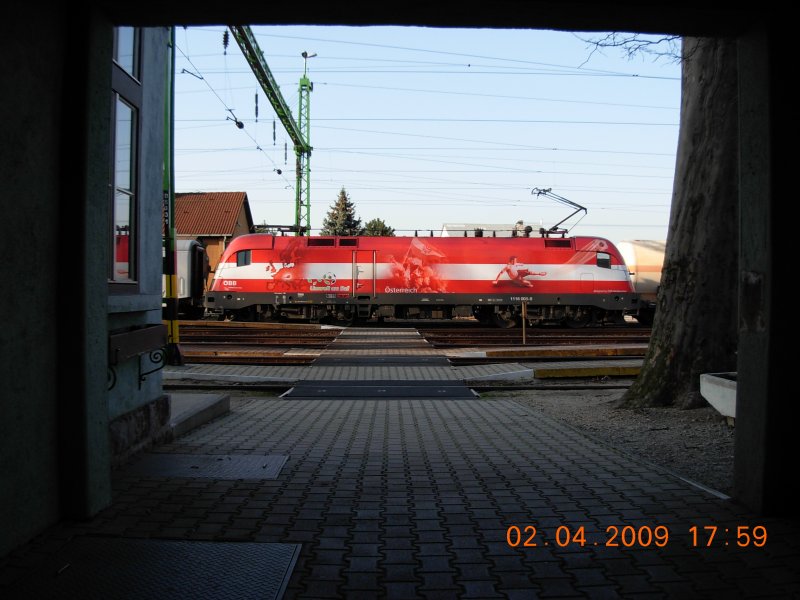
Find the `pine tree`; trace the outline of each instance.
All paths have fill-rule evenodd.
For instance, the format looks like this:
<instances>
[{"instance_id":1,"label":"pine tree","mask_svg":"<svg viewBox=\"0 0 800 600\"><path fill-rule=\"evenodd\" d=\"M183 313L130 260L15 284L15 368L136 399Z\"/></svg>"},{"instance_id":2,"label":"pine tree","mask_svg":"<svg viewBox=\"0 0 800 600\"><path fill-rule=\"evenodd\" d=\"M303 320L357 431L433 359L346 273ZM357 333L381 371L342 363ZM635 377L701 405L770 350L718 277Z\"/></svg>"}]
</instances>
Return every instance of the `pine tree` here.
<instances>
[{"instance_id":1,"label":"pine tree","mask_svg":"<svg viewBox=\"0 0 800 600\"><path fill-rule=\"evenodd\" d=\"M391 237L395 236L395 230L389 226L380 218L375 218L366 223L362 235L366 236L383 237Z\"/></svg>"},{"instance_id":2,"label":"pine tree","mask_svg":"<svg viewBox=\"0 0 800 600\"><path fill-rule=\"evenodd\" d=\"M364 231L361 225L361 218L356 218L355 211L355 206L351 201L346 191L343 186L335 203L331 208L323 222L323 227L320 235L353 236L361 235Z\"/></svg>"}]
</instances>

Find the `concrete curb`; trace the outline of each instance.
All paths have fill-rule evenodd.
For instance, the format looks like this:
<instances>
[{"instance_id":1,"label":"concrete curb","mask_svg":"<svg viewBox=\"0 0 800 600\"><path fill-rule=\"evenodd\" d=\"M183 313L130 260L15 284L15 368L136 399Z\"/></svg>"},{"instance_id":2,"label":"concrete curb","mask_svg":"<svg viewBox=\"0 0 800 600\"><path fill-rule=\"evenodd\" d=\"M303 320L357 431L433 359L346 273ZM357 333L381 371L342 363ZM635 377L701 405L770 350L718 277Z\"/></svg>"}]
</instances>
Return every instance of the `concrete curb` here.
<instances>
[{"instance_id":1,"label":"concrete curb","mask_svg":"<svg viewBox=\"0 0 800 600\"><path fill-rule=\"evenodd\" d=\"M230 396L226 394L196 393L171 393L170 398L171 407L170 428L173 439L179 437L192 430L218 417L230 412Z\"/></svg>"}]
</instances>

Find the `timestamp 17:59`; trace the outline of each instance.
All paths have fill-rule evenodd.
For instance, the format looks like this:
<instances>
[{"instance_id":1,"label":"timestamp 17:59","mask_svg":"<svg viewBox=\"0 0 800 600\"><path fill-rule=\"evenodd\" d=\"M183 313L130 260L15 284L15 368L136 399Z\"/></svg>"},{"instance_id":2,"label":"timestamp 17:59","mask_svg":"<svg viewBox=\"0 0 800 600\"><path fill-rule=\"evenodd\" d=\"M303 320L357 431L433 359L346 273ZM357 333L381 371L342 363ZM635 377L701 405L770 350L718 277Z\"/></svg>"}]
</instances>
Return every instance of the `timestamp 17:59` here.
<instances>
[{"instance_id":1,"label":"timestamp 17:59","mask_svg":"<svg viewBox=\"0 0 800 600\"><path fill-rule=\"evenodd\" d=\"M727 537L735 533L735 542L738 547L747 547L749 546L762 547L766 544L767 538L767 531L765 526L761 525L752 526L744 525L737 525L734 532L727 528L721 528L715 525L706 525L701 527L697 526L693 526L689 528L692 538L692 546L704 546L709 547L715 544L718 532L721 534L717 543L721 543L725 545L729 544Z\"/></svg>"},{"instance_id":2,"label":"timestamp 17:59","mask_svg":"<svg viewBox=\"0 0 800 600\"><path fill-rule=\"evenodd\" d=\"M559 547L574 546L639 547L643 548L652 547L662 548L669 543L671 535L669 528L664 525L619 526L613 525L606 527L604 536L598 538L596 535L588 536L584 526L570 527L563 525L556 528L552 536L544 535L533 525L518 526L513 524L506 530L506 541L509 546L527 548L554 545ZM740 525L732 529L711 525L698 526L692 525L689 529L691 547L733 546L744 547L763 547L767 540L767 531L764 525Z\"/></svg>"}]
</instances>

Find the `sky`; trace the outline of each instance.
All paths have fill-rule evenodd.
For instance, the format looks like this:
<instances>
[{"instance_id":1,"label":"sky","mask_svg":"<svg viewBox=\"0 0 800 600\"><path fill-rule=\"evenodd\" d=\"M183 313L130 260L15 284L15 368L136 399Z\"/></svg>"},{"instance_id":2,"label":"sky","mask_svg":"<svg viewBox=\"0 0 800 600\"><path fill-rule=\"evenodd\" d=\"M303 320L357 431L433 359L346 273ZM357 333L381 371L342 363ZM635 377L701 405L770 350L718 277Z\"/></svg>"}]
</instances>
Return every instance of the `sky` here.
<instances>
[{"instance_id":1,"label":"sky","mask_svg":"<svg viewBox=\"0 0 800 600\"><path fill-rule=\"evenodd\" d=\"M589 209L585 217L565 223L571 235L597 235L615 242L633 239L666 239L671 198L680 107L680 64L642 54L629 58L620 49L597 49L588 42L604 34L532 30L453 29L398 27L254 26L253 31L282 94L297 120L299 80L305 67L314 87L310 97L311 228L317 231L343 187L363 222L380 217L400 235L432 230L437 236L444 223L512 224L521 220L535 229L552 226L572 212L568 207L531 192L543 188ZM245 191L255 224L291 225L295 214L295 157L291 142L231 35L225 49L223 25L176 29L175 140L176 192ZM305 61L301 53L317 54Z\"/></svg>"}]
</instances>

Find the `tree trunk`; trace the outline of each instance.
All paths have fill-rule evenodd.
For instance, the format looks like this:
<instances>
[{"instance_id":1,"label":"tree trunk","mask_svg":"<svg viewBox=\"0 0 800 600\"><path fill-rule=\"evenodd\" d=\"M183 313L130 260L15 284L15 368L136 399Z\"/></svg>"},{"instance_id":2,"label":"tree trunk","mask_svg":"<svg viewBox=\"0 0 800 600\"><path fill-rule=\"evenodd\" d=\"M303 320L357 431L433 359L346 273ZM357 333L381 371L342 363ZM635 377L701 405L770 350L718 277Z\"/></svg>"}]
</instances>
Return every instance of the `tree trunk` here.
<instances>
[{"instance_id":1,"label":"tree trunk","mask_svg":"<svg viewBox=\"0 0 800 600\"><path fill-rule=\"evenodd\" d=\"M706 402L699 393L699 378L702 373L736 370L737 332L738 205L738 144L736 44L734 40L686 38L683 45L682 105L674 187L664 266L652 336L640 375L620 401L623 406L658 406L673 405L685 408L704 406Z\"/></svg>"}]
</instances>

